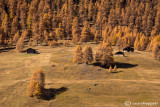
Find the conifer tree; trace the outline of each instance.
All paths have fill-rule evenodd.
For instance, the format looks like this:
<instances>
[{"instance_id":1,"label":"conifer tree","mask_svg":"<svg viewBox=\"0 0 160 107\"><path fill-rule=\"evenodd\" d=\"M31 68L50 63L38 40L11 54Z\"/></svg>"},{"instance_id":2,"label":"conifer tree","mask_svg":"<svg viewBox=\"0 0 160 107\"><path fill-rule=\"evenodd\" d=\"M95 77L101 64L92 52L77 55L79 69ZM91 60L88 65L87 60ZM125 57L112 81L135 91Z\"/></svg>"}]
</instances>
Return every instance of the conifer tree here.
<instances>
[{"instance_id":1,"label":"conifer tree","mask_svg":"<svg viewBox=\"0 0 160 107\"><path fill-rule=\"evenodd\" d=\"M20 36L18 31L14 36L13 38L13 42L16 44L18 41L18 40Z\"/></svg>"},{"instance_id":2,"label":"conifer tree","mask_svg":"<svg viewBox=\"0 0 160 107\"><path fill-rule=\"evenodd\" d=\"M113 71L116 72L117 72L117 66L115 64Z\"/></svg>"},{"instance_id":3,"label":"conifer tree","mask_svg":"<svg viewBox=\"0 0 160 107\"><path fill-rule=\"evenodd\" d=\"M111 74L112 70L112 66L109 67L109 71Z\"/></svg>"},{"instance_id":4,"label":"conifer tree","mask_svg":"<svg viewBox=\"0 0 160 107\"><path fill-rule=\"evenodd\" d=\"M7 33L8 35L9 27L9 19L7 14L6 14L4 19L3 20L2 25L2 29L6 35Z\"/></svg>"},{"instance_id":5,"label":"conifer tree","mask_svg":"<svg viewBox=\"0 0 160 107\"><path fill-rule=\"evenodd\" d=\"M84 26L82 30L81 36L81 40L79 41L83 42L87 42L91 40L92 39L93 39L90 34L90 31L88 22L86 21L84 24Z\"/></svg>"},{"instance_id":6,"label":"conifer tree","mask_svg":"<svg viewBox=\"0 0 160 107\"><path fill-rule=\"evenodd\" d=\"M73 38L72 42L75 43L77 43L79 41L80 37L80 30L79 21L77 17L76 16L73 20L72 29L72 34Z\"/></svg>"},{"instance_id":7,"label":"conifer tree","mask_svg":"<svg viewBox=\"0 0 160 107\"><path fill-rule=\"evenodd\" d=\"M97 30L94 37L94 40L97 44L100 40L100 36Z\"/></svg>"},{"instance_id":8,"label":"conifer tree","mask_svg":"<svg viewBox=\"0 0 160 107\"><path fill-rule=\"evenodd\" d=\"M160 43L155 43L153 47L152 53L152 57L157 60L160 60Z\"/></svg>"},{"instance_id":9,"label":"conifer tree","mask_svg":"<svg viewBox=\"0 0 160 107\"><path fill-rule=\"evenodd\" d=\"M112 52L113 50L109 43L100 43L102 44L98 45L98 49L96 53L96 57L95 57L97 62L101 63L102 66L106 66L107 67L113 64L114 61Z\"/></svg>"},{"instance_id":10,"label":"conifer tree","mask_svg":"<svg viewBox=\"0 0 160 107\"><path fill-rule=\"evenodd\" d=\"M11 25L11 35L15 35L18 31L19 30L21 29L19 29L20 25L19 27L18 17L17 16L15 17L14 18Z\"/></svg>"},{"instance_id":11,"label":"conifer tree","mask_svg":"<svg viewBox=\"0 0 160 107\"><path fill-rule=\"evenodd\" d=\"M36 69L33 74L27 89L27 96L31 97L42 98L43 96L44 91L44 87L45 83L44 84L45 80L45 76L42 69L40 68L41 69Z\"/></svg>"},{"instance_id":12,"label":"conifer tree","mask_svg":"<svg viewBox=\"0 0 160 107\"><path fill-rule=\"evenodd\" d=\"M92 48L88 45L86 46L85 47L83 53L83 62L87 64L91 63L93 60L93 55Z\"/></svg>"},{"instance_id":13,"label":"conifer tree","mask_svg":"<svg viewBox=\"0 0 160 107\"><path fill-rule=\"evenodd\" d=\"M75 63L79 64L83 63L83 58L82 47L79 45L78 45L75 50L75 51L73 59L73 63Z\"/></svg>"},{"instance_id":14,"label":"conifer tree","mask_svg":"<svg viewBox=\"0 0 160 107\"><path fill-rule=\"evenodd\" d=\"M24 47L24 38L22 37L20 38L19 38L18 42L16 44L16 50L20 51L19 52L23 51Z\"/></svg>"},{"instance_id":15,"label":"conifer tree","mask_svg":"<svg viewBox=\"0 0 160 107\"><path fill-rule=\"evenodd\" d=\"M60 27L56 29L56 36L60 39L64 39L65 38L64 29L62 28L62 24L60 22L59 26Z\"/></svg>"}]
</instances>

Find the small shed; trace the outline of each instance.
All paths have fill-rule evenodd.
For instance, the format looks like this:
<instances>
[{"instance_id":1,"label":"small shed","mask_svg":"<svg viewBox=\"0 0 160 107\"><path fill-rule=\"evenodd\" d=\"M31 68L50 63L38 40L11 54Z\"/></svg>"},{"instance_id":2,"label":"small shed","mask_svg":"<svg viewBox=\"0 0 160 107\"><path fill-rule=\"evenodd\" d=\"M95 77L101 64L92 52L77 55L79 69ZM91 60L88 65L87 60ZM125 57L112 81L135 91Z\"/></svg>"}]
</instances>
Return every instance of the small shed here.
<instances>
[{"instance_id":1,"label":"small shed","mask_svg":"<svg viewBox=\"0 0 160 107\"><path fill-rule=\"evenodd\" d=\"M114 54L117 56L125 56L124 52L119 51Z\"/></svg>"},{"instance_id":2,"label":"small shed","mask_svg":"<svg viewBox=\"0 0 160 107\"><path fill-rule=\"evenodd\" d=\"M125 52L134 52L134 48L130 47L127 47L122 50Z\"/></svg>"},{"instance_id":3,"label":"small shed","mask_svg":"<svg viewBox=\"0 0 160 107\"><path fill-rule=\"evenodd\" d=\"M37 54L38 52L34 49L31 48L27 49L27 54Z\"/></svg>"}]
</instances>

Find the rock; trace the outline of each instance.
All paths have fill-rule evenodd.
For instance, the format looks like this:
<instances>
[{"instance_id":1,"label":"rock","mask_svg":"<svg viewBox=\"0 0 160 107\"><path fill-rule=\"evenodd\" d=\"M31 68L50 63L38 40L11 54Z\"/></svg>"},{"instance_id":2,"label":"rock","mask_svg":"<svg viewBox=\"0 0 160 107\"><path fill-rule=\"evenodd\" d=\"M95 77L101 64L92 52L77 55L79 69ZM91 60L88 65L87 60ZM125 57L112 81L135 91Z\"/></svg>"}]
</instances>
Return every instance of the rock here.
<instances>
[{"instance_id":1,"label":"rock","mask_svg":"<svg viewBox=\"0 0 160 107\"><path fill-rule=\"evenodd\" d=\"M99 84L93 84L93 86L97 86Z\"/></svg>"},{"instance_id":2,"label":"rock","mask_svg":"<svg viewBox=\"0 0 160 107\"><path fill-rule=\"evenodd\" d=\"M101 71L101 69L98 69L98 71Z\"/></svg>"}]
</instances>

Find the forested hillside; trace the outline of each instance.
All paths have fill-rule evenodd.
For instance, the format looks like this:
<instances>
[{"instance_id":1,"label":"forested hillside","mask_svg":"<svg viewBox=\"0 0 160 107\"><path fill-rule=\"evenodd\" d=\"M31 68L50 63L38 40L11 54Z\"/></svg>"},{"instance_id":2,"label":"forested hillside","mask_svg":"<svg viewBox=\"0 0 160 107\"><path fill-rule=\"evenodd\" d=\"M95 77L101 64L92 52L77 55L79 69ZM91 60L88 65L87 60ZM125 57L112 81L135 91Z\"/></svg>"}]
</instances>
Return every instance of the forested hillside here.
<instances>
[{"instance_id":1,"label":"forested hillside","mask_svg":"<svg viewBox=\"0 0 160 107\"><path fill-rule=\"evenodd\" d=\"M153 47L155 47L155 54L157 54L160 47L157 43L160 43L160 4L159 0L0 0L0 44L4 46L10 46L15 45L18 41L18 44L25 42L31 44L39 44L46 43L47 45L54 44L57 40L64 39L72 39L72 43L94 41L98 43L98 41L105 41L109 42L113 45L116 45L121 48L128 46L134 46L138 50L153 50Z\"/></svg>"}]
</instances>

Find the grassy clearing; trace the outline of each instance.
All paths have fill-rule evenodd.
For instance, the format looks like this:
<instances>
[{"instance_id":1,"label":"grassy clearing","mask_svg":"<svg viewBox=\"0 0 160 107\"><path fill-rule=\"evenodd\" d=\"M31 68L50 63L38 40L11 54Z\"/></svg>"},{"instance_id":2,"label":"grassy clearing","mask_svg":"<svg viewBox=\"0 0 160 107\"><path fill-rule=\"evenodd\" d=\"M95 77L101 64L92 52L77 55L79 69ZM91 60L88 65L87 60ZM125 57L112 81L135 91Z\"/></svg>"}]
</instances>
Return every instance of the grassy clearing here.
<instances>
[{"instance_id":1,"label":"grassy clearing","mask_svg":"<svg viewBox=\"0 0 160 107\"><path fill-rule=\"evenodd\" d=\"M45 47L36 47L40 54L36 55L30 55L17 53L13 53L14 50L7 52L4 54L0 55L0 92L0 106L6 107L11 105L15 107L20 107L24 106L29 107L52 107L50 106L59 107L120 107L124 107L124 101L141 102L160 102L160 96L158 93L160 90L160 84L159 80L160 74L160 62L158 61L152 60L150 53L144 52L126 53L126 57L120 57L114 56L115 61L118 68L119 73L109 73L108 69L102 68L98 66L82 64L78 65L72 63L73 53L76 46L70 47L65 47L60 47L55 48ZM44 69L46 76L46 89L57 89L56 95L48 101L49 100L42 100L26 97L26 91L28 83L34 69L41 67ZM91 44L94 54L95 54L97 48L95 44ZM67 91L60 91L61 87L67 88ZM114 48L114 52L116 51Z\"/></svg>"}]
</instances>

